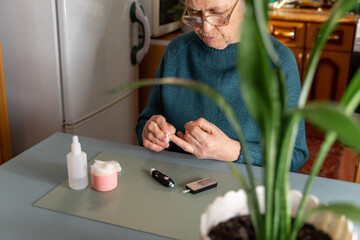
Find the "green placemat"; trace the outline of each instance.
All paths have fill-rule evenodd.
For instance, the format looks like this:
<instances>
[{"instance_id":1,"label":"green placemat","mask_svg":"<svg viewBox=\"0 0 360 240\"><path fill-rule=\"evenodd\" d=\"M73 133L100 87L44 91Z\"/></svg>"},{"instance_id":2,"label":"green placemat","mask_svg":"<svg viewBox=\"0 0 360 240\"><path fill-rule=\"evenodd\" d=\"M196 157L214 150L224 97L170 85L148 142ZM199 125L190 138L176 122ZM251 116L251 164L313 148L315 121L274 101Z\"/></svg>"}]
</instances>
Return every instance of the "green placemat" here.
<instances>
[{"instance_id":1,"label":"green placemat","mask_svg":"<svg viewBox=\"0 0 360 240\"><path fill-rule=\"evenodd\" d=\"M92 189L90 179L88 188L78 191L69 189L67 179L34 204L35 206L86 218L120 226L177 239L200 239L200 233L199 229L200 217L207 205L213 201L216 196L224 195L227 191L240 188L238 184L231 174L172 164L134 157L102 152L93 159L102 160L117 160L123 169L118 176L118 187L111 192L99 192ZM210 177L218 182L218 187L196 194L182 193L186 183L194 181L205 177ZM175 183L175 188L164 187L151 177L149 171L152 167L161 171L173 179ZM88 165L93 165L91 160Z\"/></svg>"}]
</instances>

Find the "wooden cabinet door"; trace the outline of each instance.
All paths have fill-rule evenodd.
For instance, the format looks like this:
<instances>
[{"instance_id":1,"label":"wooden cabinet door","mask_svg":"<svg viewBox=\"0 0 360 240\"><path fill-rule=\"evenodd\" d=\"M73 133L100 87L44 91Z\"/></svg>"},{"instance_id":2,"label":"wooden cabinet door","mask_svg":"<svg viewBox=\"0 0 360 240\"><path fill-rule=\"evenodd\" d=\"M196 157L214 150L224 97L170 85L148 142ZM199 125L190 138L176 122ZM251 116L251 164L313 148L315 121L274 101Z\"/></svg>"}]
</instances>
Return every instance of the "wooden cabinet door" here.
<instances>
[{"instance_id":1,"label":"wooden cabinet door","mask_svg":"<svg viewBox=\"0 0 360 240\"><path fill-rule=\"evenodd\" d=\"M347 52L351 52L353 48L353 44L355 33L355 25L347 25L343 24L338 26L328 38L328 40L323 50L340 51ZM322 25L318 23L307 23L306 42L306 47L307 49L311 49Z\"/></svg>"},{"instance_id":2,"label":"wooden cabinet door","mask_svg":"<svg viewBox=\"0 0 360 240\"><path fill-rule=\"evenodd\" d=\"M11 149L10 136L8 120L7 107L6 100L5 87L3 69L2 59L1 44L0 45L0 165L12 158Z\"/></svg>"},{"instance_id":3,"label":"wooden cabinet door","mask_svg":"<svg viewBox=\"0 0 360 240\"><path fill-rule=\"evenodd\" d=\"M347 86L348 80L348 75L350 63L350 53L346 53L333 51L323 51L318 65L312 86L309 96L309 100L326 100L339 101L341 98ZM305 66L307 66L309 58L309 49L306 52Z\"/></svg>"},{"instance_id":4,"label":"wooden cabinet door","mask_svg":"<svg viewBox=\"0 0 360 240\"><path fill-rule=\"evenodd\" d=\"M269 22L268 27L268 31L271 35L277 39L285 45L290 48L295 47L304 47L305 39L305 23L301 22L278 21L272 21L274 20L270 21Z\"/></svg>"}]
</instances>

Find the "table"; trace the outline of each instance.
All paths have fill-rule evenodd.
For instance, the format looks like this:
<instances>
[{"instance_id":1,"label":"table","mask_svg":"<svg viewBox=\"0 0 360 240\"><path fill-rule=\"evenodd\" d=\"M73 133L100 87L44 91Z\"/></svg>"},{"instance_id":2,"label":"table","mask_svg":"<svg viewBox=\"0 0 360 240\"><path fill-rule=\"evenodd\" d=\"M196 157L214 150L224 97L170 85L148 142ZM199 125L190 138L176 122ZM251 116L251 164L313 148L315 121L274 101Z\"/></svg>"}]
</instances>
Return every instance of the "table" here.
<instances>
[{"instance_id":1,"label":"table","mask_svg":"<svg viewBox=\"0 0 360 240\"><path fill-rule=\"evenodd\" d=\"M0 239L34 239L38 240L47 239L149 239L168 239L163 237L112 225L39 208L32 206L35 202L67 178L66 155L70 150L70 146L72 135L57 133L0 166ZM227 164L217 161L196 159L190 155L167 152L156 153L142 147L129 145L90 138L79 137L83 149L88 155L88 160L103 151L183 165L224 172L229 172ZM311 192L318 197L320 201L329 202L337 201L359 203L360 195L360 184L317 177ZM308 176L290 172L291 187L301 191ZM254 167L255 176L260 178L262 168ZM245 165L238 164L237 168L245 172ZM355 225L355 230L360 233L360 225Z\"/></svg>"}]
</instances>

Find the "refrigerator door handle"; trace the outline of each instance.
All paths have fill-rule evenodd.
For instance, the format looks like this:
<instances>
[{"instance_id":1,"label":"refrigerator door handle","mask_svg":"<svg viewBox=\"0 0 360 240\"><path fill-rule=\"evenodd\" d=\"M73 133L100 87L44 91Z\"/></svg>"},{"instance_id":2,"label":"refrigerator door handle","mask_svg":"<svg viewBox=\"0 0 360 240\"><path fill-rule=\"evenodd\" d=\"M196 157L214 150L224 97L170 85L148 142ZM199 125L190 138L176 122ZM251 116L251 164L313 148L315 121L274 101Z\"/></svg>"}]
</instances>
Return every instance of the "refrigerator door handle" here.
<instances>
[{"instance_id":1,"label":"refrigerator door handle","mask_svg":"<svg viewBox=\"0 0 360 240\"><path fill-rule=\"evenodd\" d=\"M136 45L132 47L131 56L131 61L134 65L141 62L147 52L149 48L150 42L150 27L148 19L142 7L139 3L135 2L133 2L130 9L130 17L132 22L138 22L140 25L142 29L143 35L139 37L143 38L140 45L136 46Z\"/></svg>"}]
</instances>

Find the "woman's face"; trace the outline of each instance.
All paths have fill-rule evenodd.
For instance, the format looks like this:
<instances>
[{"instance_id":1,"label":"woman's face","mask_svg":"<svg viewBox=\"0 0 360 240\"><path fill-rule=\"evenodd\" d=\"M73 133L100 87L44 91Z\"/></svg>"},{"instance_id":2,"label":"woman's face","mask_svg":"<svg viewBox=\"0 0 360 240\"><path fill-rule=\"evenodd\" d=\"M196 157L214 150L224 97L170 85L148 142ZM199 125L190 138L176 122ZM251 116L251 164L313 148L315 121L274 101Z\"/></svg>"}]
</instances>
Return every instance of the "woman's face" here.
<instances>
[{"instance_id":1,"label":"woman's face","mask_svg":"<svg viewBox=\"0 0 360 240\"><path fill-rule=\"evenodd\" d=\"M198 16L204 19L207 15L220 15L227 16L231 11L233 9L228 25L224 26L215 26L206 21L203 22L201 27L193 27L194 32L210 47L218 49L222 49L226 48L229 44L238 42L239 40L240 27L245 9L243 0L186 0L187 11L189 16Z\"/></svg>"}]
</instances>

